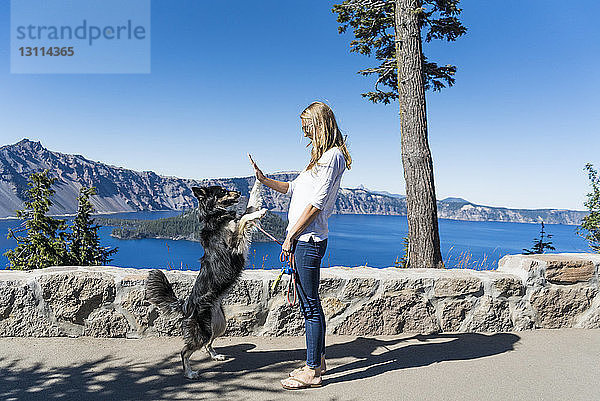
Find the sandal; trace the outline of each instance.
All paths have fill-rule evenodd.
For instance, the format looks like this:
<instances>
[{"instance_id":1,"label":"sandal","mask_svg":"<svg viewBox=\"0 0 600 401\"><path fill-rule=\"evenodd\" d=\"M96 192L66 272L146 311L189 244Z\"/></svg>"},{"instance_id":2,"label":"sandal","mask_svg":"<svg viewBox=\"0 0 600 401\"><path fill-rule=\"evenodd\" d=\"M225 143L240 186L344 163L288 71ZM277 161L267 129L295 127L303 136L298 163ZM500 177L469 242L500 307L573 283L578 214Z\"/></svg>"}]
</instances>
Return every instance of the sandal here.
<instances>
[{"instance_id":1,"label":"sandal","mask_svg":"<svg viewBox=\"0 0 600 401\"><path fill-rule=\"evenodd\" d=\"M306 365L303 366L295 369L287 375L290 377L293 377L297 375L303 371L307 369L311 369ZM321 371L321 375L323 375L326 373L326 369L322 367ZM323 365L324 364L320 365L323 366Z\"/></svg>"},{"instance_id":2,"label":"sandal","mask_svg":"<svg viewBox=\"0 0 600 401\"><path fill-rule=\"evenodd\" d=\"M306 365L302 365L304 366L295 369L291 372L289 373L289 377L293 377L297 375L299 373L303 371L309 367ZM324 375L326 372L326 365L325 360L326 359L322 358L321 365L321 375Z\"/></svg>"},{"instance_id":3,"label":"sandal","mask_svg":"<svg viewBox=\"0 0 600 401\"><path fill-rule=\"evenodd\" d=\"M301 380L296 377L288 377L287 379L281 380L282 387L285 389L289 390L293 390L322 387L322 382L318 383L308 383ZM291 381L296 382L300 385L298 386L290 386L285 384L286 381Z\"/></svg>"}]
</instances>

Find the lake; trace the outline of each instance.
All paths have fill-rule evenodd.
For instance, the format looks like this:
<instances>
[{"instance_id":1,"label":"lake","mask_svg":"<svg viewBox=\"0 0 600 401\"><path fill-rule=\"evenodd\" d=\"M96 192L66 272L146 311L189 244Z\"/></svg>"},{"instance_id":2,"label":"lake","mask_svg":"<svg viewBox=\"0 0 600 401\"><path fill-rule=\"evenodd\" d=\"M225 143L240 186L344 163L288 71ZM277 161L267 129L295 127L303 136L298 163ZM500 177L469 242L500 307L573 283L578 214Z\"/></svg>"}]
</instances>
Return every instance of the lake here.
<instances>
[{"instance_id":1,"label":"lake","mask_svg":"<svg viewBox=\"0 0 600 401\"><path fill-rule=\"evenodd\" d=\"M323 266L351 266L390 267L403 255L403 238L407 233L407 221L405 216L347 215L332 215L329 220L329 235L328 250L323 260ZM507 254L521 253L523 248L531 248L534 238L539 236L540 224L496 222L475 222L440 219L439 225L442 253L447 267L466 267L478 269L495 269L500 258ZM112 227L101 227L100 234L103 245L120 248L110 265L122 267L188 269L197 270L200 266L199 259L204 252L198 242L157 239L121 240L111 237ZM557 252L589 252L589 248L584 240L576 234L577 226L546 224L546 231L553 235L551 239ZM250 250L248 268L280 268L279 256L280 248L276 243L253 243ZM3 253L15 246L15 241L6 239L7 229L19 226L20 222L16 220L0 220L0 269L9 263ZM126 218L155 219L177 215L181 212L168 211L164 212L141 212L113 214L109 217Z\"/></svg>"}]
</instances>

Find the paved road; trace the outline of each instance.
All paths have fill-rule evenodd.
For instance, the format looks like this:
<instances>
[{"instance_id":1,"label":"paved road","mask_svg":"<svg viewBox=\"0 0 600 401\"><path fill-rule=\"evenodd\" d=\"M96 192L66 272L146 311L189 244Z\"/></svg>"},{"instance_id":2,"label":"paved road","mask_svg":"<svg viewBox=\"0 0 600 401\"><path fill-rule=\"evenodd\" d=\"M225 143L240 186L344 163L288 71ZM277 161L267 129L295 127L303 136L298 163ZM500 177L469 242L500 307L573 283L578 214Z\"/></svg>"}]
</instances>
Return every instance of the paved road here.
<instances>
[{"instance_id":1,"label":"paved road","mask_svg":"<svg viewBox=\"0 0 600 401\"><path fill-rule=\"evenodd\" d=\"M327 352L330 370L322 388L290 392L280 388L279 380L302 359L304 342L302 337L271 338L251 337L218 339L216 349L232 357L224 362L209 362L201 351L193 357L194 366L201 371L201 380L190 381L182 377L178 354L182 340L162 338L135 340L120 339L64 338L36 339L8 338L0 339L0 400L249 400L253 401L298 399L329 400L600 400L600 330L569 329L487 334L463 333L459 334L415 335L369 338L329 336Z\"/></svg>"}]
</instances>

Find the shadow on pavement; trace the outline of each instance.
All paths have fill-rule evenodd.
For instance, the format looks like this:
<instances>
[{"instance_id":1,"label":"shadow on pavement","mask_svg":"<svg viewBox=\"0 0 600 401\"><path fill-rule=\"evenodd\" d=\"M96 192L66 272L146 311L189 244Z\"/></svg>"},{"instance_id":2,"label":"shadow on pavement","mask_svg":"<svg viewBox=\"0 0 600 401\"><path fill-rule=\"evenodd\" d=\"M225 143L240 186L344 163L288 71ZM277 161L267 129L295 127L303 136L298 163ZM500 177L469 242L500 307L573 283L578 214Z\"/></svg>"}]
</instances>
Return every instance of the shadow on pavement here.
<instances>
[{"instance_id":1,"label":"shadow on pavement","mask_svg":"<svg viewBox=\"0 0 600 401\"><path fill-rule=\"evenodd\" d=\"M271 392L273 400L281 397L277 381L304 358L305 349L254 350L255 344L243 343L217 349L232 358L220 363L205 360L201 352L194 356L193 366L200 371L201 379L197 381L189 381L183 377L178 354L152 363L132 360L130 356L113 355L91 361L75 363L69 366L45 366L40 363L25 367L19 361L8 358L0 359L0 399L33 400L73 399L84 400L132 400L181 398L214 399L218 397L251 398L252 392L260 392L268 397ZM373 377L388 372L406 368L424 366L443 361L475 359L511 351L520 337L510 333L497 333L488 335L475 333L463 333L419 335L398 339L356 338L347 342L333 344L327 347L327 357L330 362L329 374L325 378L324 385Z\"/></svg>"},{"instance_id":2,"label":"shadow on pavement","mask_svg":"<svg viewBox=\"0 0 600 401\"><path fill-rule=\"evenodd\" d=\"M514 345L521 337L511 333L497 333L488 335L476 333L461 333L451 334L442 334L418 335L400 340L383 340L360 337L347 344L337 344L331 347L327 347L327 357L335 359L350 355L357 360L333 368L328 371L334 377L326 380L326 384L362 379L379 375L391 371L409 368L425 366L438 362L457 360L470 360L495 355L514 350ZM415 338L419 343L395 347L400 342L404 342ZM374 350L384 347L384 352L374 354Z\"/></svg>"}]
</instances>

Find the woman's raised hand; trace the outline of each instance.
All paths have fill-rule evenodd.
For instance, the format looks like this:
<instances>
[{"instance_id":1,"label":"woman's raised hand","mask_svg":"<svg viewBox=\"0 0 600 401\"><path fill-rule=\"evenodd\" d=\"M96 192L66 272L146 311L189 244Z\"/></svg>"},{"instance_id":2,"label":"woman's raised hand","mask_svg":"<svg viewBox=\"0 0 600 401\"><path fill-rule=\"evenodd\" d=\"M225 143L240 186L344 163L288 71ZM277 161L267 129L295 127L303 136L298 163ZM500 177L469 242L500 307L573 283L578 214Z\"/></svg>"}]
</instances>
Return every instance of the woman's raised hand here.
<instances>
[{"instance_id":1,"label":"woman's raised hand","mask_svg":"<svg viewBox=\"0 0 600 401\"><path fill-rule=\"evenodd\" d=\"M276 191L284 194L288 192L289 186L288 182L284 182L275 180L270 178L267 178L256 164L252 158L250 154L248 154L249 159L252 166L254 168L256 179L266 186Z\"/></svg>"},{"instance_id":2,"label":"woman's raised hand","mask_svg":"<svg viewBox=\"0 0 600 401\"><path fill-rule=\"evenodd\" d=\"M249 153L248 152L248 156L251 164L255 171L255 175L257 179L261 182L265 181L265 177L263 173L254 161Z\"/></svg>"}]
</instances>

